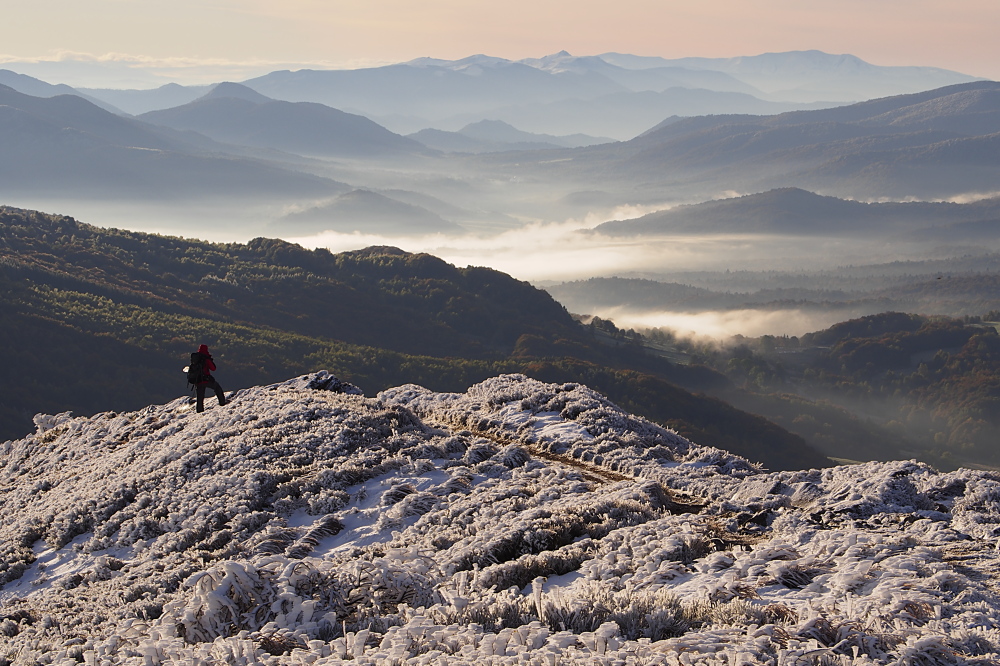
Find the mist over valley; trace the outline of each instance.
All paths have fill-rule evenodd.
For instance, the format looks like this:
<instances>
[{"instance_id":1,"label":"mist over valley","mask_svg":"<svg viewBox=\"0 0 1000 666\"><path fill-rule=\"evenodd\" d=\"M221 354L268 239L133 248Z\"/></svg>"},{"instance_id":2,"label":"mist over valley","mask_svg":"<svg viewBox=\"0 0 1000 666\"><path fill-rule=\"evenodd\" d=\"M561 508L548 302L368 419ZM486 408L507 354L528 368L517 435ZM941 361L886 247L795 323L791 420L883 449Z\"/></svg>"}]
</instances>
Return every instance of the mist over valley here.
<instances>
[{"instance_id":1,"label":"mist over valley","mask_svg":"<svg viewBox=\"0 0 1000 666\"><path fill-rule=\"evenodd\" d=\"M451 235L489 236L527 225L575 225L584 228L621 217L623 208L634 207L639 214L710 200L795 187L822 195L861 201L968 201L987 197L997 189L990 141L997 130L996 84L979 81L827 109L774 114L737 102L726 108L651 109L652 117L624 133L605 126L586 134L566 125L543 129L504 119L498 97L559 99L580 110L590 109L594 86L629 86L633 95L652 87L668 97L683 91L675 87L658 88L670 75L721 93L737 86L739 68L725 74L702 63L651 67L647 60L556 57L516 63L483 57L460 61L420 61L392 67L336 72L303 72L193 89L189 99L154 91L132 91L160 101L133 118L87 105L61 88L19 75L3 79L44 99L5 88L7 176L0 187L8 204L100 216L103 201L114 224L168 231L171 223L182 233L207 225L210 233L245 240L260 234L303 237L302 225L293 225L282 235L280 221L291 213L322 208L352 190L371 191L395 201L397 219L403 204L413 206L414 236L429 230L427 211L452 224ZM406 96L419 94L453 108L452 98L465 100L474 114L451 126L432 119L405 137L358 114L390 102L416 107ZM891 258L910 258L927 249L906 248L907 244L979 242L991 236L991 221L938 218L907 239ZM858 69L833 56L813 54L807 60L817 73L853 81L859 98L877 81L900 81L873 67ZM367 235L390 203L370 197L354 228L332 207L329 230ZM729 224L725 233L800 233L810 226L802 213L831 207L804 201L789 226ZM802 53L771 56L772 72L799 71ZM720 231L719 225L694 223L670 228L684 238ZM122 200L149 207L130 224L120 223ZM191 220L190 210L217 205L211 226ZM924 86L943 82L941 72L924 72ZM424 86L428 72L444 76L437 88ZM845 250L846 263L869 262ZM557 109L548 114L558 122L567 115ZM332 99L323 90L354 97ZM600 111L598 117L617 118L619 113ZM321 216L310 229L324 231ZM437 208L413 201L441 201ZM910 72L916 88L920 69ZM842 218L839 236L849 235ZM962 228L935 229L970 222Z\"/></svg>"},{"instance_id":2,"label":"mist over valley","mask_svg":"<svg viewBox=\"0 0 1000 666\"><path fill-rule=\"evenodd\" d=\"M930 316L979 317L997 309L998 200L996 152L990 148L1000 132L1000 84L937 70L881 68L817 52L793 52L732 61L684 60L670 63L619 54L578 58L565 53L517 62L479 56L456 61L425 59L388 67L341 71L278 72L239 83L106 92L100 106L70 88L7 73L0 91L3 113L0 195L16 208L66 214L94 225L225 242L254 242L262 236L340 253L376 246L432 255L454 266L486 266L545 288L574 315L615 322L622 330L671 330L683 339L806 335L846 321L894 310ZM627 131L611 123L582 133L561 104L602 119L622 119L601 105L615 95L654 116ZM692 95L730 95L730 106L685 107ZM508 115L511 99L534 111L535 125ZM821 76L832 87L814 90L803 84ZM844 104L845 96L862 99L877 89L882 97ZM398 113L411 112L408 137ZM679 105L669 111L649 96ZM791 109L763 109L761 100Z\"/></svg>"}]
</instances>

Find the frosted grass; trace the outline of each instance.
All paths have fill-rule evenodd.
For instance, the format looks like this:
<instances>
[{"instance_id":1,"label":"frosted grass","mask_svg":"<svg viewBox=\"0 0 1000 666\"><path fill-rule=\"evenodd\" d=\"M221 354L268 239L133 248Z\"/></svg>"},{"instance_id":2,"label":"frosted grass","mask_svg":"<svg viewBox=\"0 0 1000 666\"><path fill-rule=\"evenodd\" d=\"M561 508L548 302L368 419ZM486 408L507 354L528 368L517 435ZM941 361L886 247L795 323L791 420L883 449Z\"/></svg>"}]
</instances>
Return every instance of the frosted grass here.
<instances>
[{"instance_id":1,"label":"frosted grass","mask_svg":"<svg viewBox=\"0 0 1000 666\"><path fill-rule=\"evenodd\" d=\"M458 394L440 394L409 384L370 398L323 372L236 393L228 406L195 414L186 398L124 414L37 416L35 434L0 446L0 664L534 664L988 664L1000 659L997 540L1000 476L965 469L945 475L912 460L773 474L735 455L689 442L675 433L622 411L586 386L545 384L519 375L495 377Z\"/></svg>"}]
</instances>

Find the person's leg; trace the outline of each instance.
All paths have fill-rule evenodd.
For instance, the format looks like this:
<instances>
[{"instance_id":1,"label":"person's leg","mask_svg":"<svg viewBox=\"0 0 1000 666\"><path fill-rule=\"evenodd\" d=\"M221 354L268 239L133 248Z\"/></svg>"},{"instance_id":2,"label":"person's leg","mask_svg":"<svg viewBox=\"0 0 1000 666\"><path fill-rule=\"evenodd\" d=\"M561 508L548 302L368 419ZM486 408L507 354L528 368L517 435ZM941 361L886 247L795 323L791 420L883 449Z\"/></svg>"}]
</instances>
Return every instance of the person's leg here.
<instances>
[{"instance_id":1,"label":"person's leg","mask_svg":"<svg viewBox=\"0 0 1000 666\"><path fill-rule=\"evenodd\" d=\"M196 411L200 413L204 411L204 401L206 385L204 384L196 384Z\"/></svg>"},{"instance_id":2,"label":"person's leg","mask_svg":"<svg viewBox=\"0 0 1000 666\"><path fill-rule=\"evenodd\" d=\"M213 379L213 387L220 406L224 406L227 402L225 396L224 391L217 381Z\"/></svg>"}]
</instances>

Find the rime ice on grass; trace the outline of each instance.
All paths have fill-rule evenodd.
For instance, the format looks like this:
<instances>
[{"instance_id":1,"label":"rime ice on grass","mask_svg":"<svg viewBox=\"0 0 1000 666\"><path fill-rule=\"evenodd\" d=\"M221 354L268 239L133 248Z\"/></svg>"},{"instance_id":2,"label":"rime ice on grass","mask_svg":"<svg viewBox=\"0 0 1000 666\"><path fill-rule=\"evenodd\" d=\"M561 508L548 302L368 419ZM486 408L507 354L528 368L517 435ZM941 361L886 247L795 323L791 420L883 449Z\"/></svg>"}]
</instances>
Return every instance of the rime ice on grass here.
<instances>
[{"instance_id":1,"label":"rime ice on grass","mask_svg":"<svg viewBox=\"0 0 1000 666\"><path fill-rule=\"evenodd\" d=\"M768 474L740 457L694 443L620 409L585 386L544 384L519 375L495 377L460 394L438 394L410 384L370 398L325 372L238 392L229 406L193 414L182 400L125 414L37 416L37 432L0 448L0 662L70 664L481 664L886 664L995 663L1000 657L997 538L1000 525L1000 476L966 470L945 474L911 461Z\"/></svg>"}]
</instances>

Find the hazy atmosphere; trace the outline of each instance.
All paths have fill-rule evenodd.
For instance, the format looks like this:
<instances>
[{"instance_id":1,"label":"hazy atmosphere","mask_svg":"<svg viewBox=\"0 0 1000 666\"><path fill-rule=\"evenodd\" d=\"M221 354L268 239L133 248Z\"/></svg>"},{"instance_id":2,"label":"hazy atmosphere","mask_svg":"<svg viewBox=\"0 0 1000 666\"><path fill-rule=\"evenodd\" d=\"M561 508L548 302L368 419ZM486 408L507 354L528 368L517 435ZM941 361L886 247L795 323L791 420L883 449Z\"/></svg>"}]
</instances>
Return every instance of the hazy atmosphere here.
<instances>
[{"instance_id":1,"label":"hazy atmosphere","mask_svg":"<svg viewBox=\"0 0 1000 666\"><path fill-rule=\"evenodd\" d=\"M43 0L29 3L9 3L4 9L5 39L0 51L0 63L25 73L85 87L146 87L175 80L185 84L240 80L278 69L373 66L425 57L456 59L478 53L513 59L540 56L564 49L576 55L616 52L665 57L734 57L769 52L816 49L832 53L849 53L879 65L916 65L941 67L989 78L1000 78L1000 48L993 36L1000 19L1000 7L988 0L957 0L948 4L926 0L845 1L833 4L792 0L677 2L634 0L616 3L555 1L490 3L438 0L416 3L400 0L370 3L293 0L279 3L266 0L152 3L123 0L99 0L83 3L66 0Z\"/></svg>"}]
</instances>

